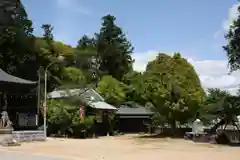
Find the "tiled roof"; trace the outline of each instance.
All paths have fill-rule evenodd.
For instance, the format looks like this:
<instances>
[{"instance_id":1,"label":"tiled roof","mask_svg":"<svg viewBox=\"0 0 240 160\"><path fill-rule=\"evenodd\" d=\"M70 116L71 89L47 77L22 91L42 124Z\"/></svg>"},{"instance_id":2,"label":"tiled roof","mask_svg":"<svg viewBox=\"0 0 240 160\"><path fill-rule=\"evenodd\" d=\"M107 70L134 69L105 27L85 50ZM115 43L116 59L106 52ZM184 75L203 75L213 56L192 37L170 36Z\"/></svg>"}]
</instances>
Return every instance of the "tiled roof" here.
<instances>
[{"instance_id":1,"label":"tiled roof","mask_svg":"<svg viewBox=\"0 0 240 160\"><path fill-rule=\"evenodd\" d=\"M9 74L8 74L1 69L0 70L0 82L8 82L12 83L27 84L36 84L36 82L31 81L16 77Z\"/></svg>"},{"instance_id":2,"label":"tiled roof","mask_svg":"<svg viewBox=\"0 0 240 160\"><path fill-rule=\"evenodd\" d=\"M67 97L76 96L80 96L80 97L83 101L87 103L89 102L93 102L104 101L104 98L99 95L94 89L70 89L68 90L56 90L48 94L48 98L54 99Z\"/></svg>"}]
</instances>

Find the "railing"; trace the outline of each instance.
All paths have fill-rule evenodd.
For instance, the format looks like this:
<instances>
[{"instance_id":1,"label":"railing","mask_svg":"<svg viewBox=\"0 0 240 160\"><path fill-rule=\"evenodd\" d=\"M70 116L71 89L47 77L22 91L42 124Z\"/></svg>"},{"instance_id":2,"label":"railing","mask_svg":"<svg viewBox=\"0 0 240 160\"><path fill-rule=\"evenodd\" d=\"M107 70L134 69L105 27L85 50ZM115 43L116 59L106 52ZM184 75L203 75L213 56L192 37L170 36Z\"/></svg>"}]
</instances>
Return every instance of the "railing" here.
<instances>
[{"instance_id":1,"label":"railing","mask_svg":"<svg viewBox=\"0 0 240 160\"><path fill-rule=\"evenodd\" d=\"M14 138L17 142L32 141L44 141L45 139L44 135L44 131L34 130L30 131L13 131L12 136L13 134L13 140Z\"/></svg>"}]
</instances>

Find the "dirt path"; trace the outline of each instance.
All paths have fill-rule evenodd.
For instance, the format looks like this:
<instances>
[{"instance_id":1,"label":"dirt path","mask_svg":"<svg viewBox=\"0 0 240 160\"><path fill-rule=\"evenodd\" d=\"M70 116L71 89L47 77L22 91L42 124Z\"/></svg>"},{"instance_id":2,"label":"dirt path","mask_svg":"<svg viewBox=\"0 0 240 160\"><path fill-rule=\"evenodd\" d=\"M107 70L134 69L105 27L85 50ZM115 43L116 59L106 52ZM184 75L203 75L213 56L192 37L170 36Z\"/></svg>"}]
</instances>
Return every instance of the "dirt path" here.
<instances>
[{"instance_id":1,"label":"dirt path","mask_svg":"<svg viewBox=\"0 0 240 160\"><path fill-rule=\"evenodd\" d=\"M145 159L154 160L158 160L164 158L171 160L178 160L182 159L187 160L203 160L207 159L212 160L232 160L239 159L240 155L240 147L233 147L219 146L207 144L199 144L189 141L173 139L140 139L135 136L125 135L127 136L113 137L106 137L95 139L75 140L77 139L56 139L52 138L46 142L27 143L23 144L19 147L0 148L0 150L14 151L15 152L26 153L65 158L63 159L70 160L136 160L141 160Z\"/></svg>"}]
</instances>

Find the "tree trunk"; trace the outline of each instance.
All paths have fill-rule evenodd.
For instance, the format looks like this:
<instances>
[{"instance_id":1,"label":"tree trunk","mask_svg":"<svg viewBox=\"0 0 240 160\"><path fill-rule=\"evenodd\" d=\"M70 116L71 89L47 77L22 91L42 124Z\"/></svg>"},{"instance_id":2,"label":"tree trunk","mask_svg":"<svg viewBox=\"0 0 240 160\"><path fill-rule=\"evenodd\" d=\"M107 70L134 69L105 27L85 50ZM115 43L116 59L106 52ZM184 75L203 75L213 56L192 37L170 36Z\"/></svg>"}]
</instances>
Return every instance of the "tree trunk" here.
<instances>
[{"instance_id":1,"label":"tree trunk","mask_svg":"<svg viewBox=\"0 0 240 160\"><path fill-rule=\"evenodd\" d=\"M219 122L213 126L210 130L210 134L211 133L217 132L215 131L221 126L225 124L226 124L225 121L225 119L221 119L220 122Z\"/></svg>"},{"instance_id":2,"label":"tree trunk","mask_svg":"<svg viewBox=\"0 0 240 160\"><path fill-rule=\"evenodd\" d=\"M174 120L172 120L171 124L172 130L172 134L171 132L172 136L174 136L176 135L176 121Z\"/></svg>"}]
</instances>

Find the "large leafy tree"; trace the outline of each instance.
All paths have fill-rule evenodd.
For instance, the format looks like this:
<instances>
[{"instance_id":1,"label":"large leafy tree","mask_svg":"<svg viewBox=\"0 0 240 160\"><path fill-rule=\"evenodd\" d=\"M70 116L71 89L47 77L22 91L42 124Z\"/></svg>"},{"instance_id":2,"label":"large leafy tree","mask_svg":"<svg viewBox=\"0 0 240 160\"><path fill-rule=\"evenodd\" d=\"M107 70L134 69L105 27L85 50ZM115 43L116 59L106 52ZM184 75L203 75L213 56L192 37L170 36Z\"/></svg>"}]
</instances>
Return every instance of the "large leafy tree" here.
<instances>
[{"instance_id":1,"label":"large leafy tree","mask_svg":"<svg viewBox=\"0 0 240 160\"><path fill-rule=\"evenodd\" d=\"M95 42L96 42L94 38L91 38L85 35L78 41L73 57L73 66L82 70L83 71L87 81L87 83L97 83L97 82L99 78L99 72L98 67L99 69L99 64Z\"/></svg>"},{"instance_id":2,"label":"large leafy tree","mask_svg":"<svg viewBox=\"0 0 240 160\"><path fill-rule=\"evenodd\" d=\"M6 1L1 4L1 14L2 18L0 19L1 23L0 32L0 68L1 68L9 73L29 79L36 80L37 72L36 73L37 68L36 57L34 50L34 38L32 34L33 29L31 20L29 20L26 12L24 7L20 1L12 0L10 1ZM28 72L25 72L27 68Z\"/></svg>"},{"instance_id":3,"label":"large leafy tree","mask_svg":"<svg viewBox=\"0 0 240 160\"><path fill-rule=\"evenodd\" d=\"M201 86L200 81L192 65L187 62L178 52L174 56L170 56L165 54L159 54L156 59L150 62L147 66L146 71L144 74L144 80L145 96L146 100L152 103L152 109L160 115L164 116L167 121L174 127L176 126L176 121L183 123L189 119L195 116L199 105L198 104L202 102L204 95L204 91Z\"/></svg>"},{"instance_id":4,"label":"large leafy tree","mask_svg":"<svg viewBox=\"0 0 240 160\"><path fill-rule=\"evenodd\" d=\"M214 125L211 129L212 132L215 132L218 127L221 126L226 125L230 123L234 125L236 121L236 117L240 114L240 105L239 96L235 96L231 95L228 91L222 90L218 88L212 88L207 90L208 93L205 101L204 106L201 107L200 112L200 117L203 121L203 122L211 124L214 123Z\"/></svg>"},{"instance_id":5,"label":"large leafy tree","mask_svg":"<svg viewBox=\"0 0 240 160\"><path fill-rule=\"evenodd\" d=\"M199 117L203 122L207 124L212 122L217 119L218 115L216 114L218 110L222 107L222 100L226 97L232 96L230 94L230 93L224 90L222 90L218 88L209 88L207 91L207 96L205 98L204 103L200 109L199 112L200 113Z\"/></svg>"},{"instance_id":6,"label":"large leafy tree","mask_svg":"<svg viewBox=\"0 0 240 160\"><path fill-rule=\"evenodd\" d=\"M96 50L96 44L95 44L96 42L94 38L91 38L86 35L84 35L84 37L83 35L79 41L78 39L78 43L76 48L80 50Z\"/></svg>"},{"instance_id":7,"label":"large leafy tree","mask_svg":"<svg viewBox=\"0 0 240 160\"><path fill-rule=\"evenodd\" d=\"M97 52L99 57L100 63L100 69L110 75L119 80L121 80L124 75L125 74L131 70L132 70L132 65L133 61L131 55L132 51L133 53L133 48L131 44L127 39L125 35L120 27L116 25L115 20L117 19L113 16L111 15L107 15L102 18L103 21L102 26L100 30L100 33L96 34L96 38Z\"/></svg>"},{"instance_id":8,"label":"large leafy tree","mask_svg":"<svg viewBox=\"0 0 240 160\"><path fill-rule=\"evenodd\" d=\"M239 97L237 96L227 95L221 99L216 103L214 104L207 110L209 114L216 117L215 122L216 122L214 126L211 129L212 132L215 132L217 128L218 128L225 125L232 124L236 126L239 132L240 130L238 129L240 129L236 122L238 122L237 116L240 114L240 104Z\"/></svg>"},{"instance_id":9,"label":"large leafy tree","mask_svg":"<svg viewBox=\"0 0 240 160\"><path fill-rule=\"evenodd\" d=\"M126 95L126 101L134 101L142 105L145 105L146 101L144 91L144 77L142 73L135 71L131 71L124 75L123 79L122 77L122 82L126 85L123 85L124 90Z\"/></svg>"},{"instance_id":10,"label":"large leafy tree","mask_svg":"<svg viewBox=\"0 0 240 160\"><path fill-rule=\"evenodd\" d=\"M38 54L38 60L40 64L39 65L44 68L46 69L48 67L48 84L48 89L51 90L57 87L62 84L61 77L63 72L62 71L64 68L64 64L63 62L59 63L57 61L58 56L68 56L73 54L73 50L70 46L63 44L64 43L54 41L53 28L50 24L43 24L42 26L43 32L44 30L43 37L39 38L36 39L35 47L36 51ZM52 64L49 68L48 66L51 64Z\"/></svg>"},{"instance_id":11,"label":"large leafy tree","mask_svg":"<svg viewBox=\"0 0 240 160\"><path fill-rule=\"evenodd\" d=\"M227 97L231 95L228 91L222 90L218 88L209 88L207 91L207 96L205 102L206 105L217 103L218 101L225 97Z\"/></svg>"},{"instance_id":12,"label":"large leafy tree","mask_svg":"<svg viewBox=\"0 0 240 160\"><path fill-rule=\"evenodd\" d=\"M43 38L46 42L48 47L48 49L50 52L51 56L53 56L57 57L58 55L58 54L55 50L54 41L54 37L52 31L53 33L53 27L49 24L44 24L43 23L42 28L44 32L43 34Z\"/></svg>"},{"instance_id":13,"label":"large leafy tree","mask_svg":"<svg viewBox=\"0 0 240 160\"><path fill-rule=\"evenodd\" d=\"M113 76L104 76L99 83L97 89L98 92L105 98L106 102L117 106L123 103L125 99L125 94L122 86L120 82L112 77Z\"/></svg>"},{"instance_id":14,"label":"large leafy tree","mask_svg":"<svg viewBox=\"0 0 240 160\"><path fill-rule=\"evenodd\" d=\"M236 20L234 20L232 26L231 24L228 32L225 37L228 43L224 46L223 47L227 54L228 58L229 65L232 72L233 71L238 70L240 67L240 33L240 5L238 8L238 16Z\"/></svg>"},{"instance_id":15,"label":"large leafy tree","mask_svg":"<svg viewBox=\"0 0 240 160\"><path fill-rule=\"evenodd\" d=\"M63 71L61 75L61 79L63 83L63 85L71 85L69 84L77 85L81 87L85 86L86 81L84 75L82 71L76 68L72 67L67 67L63 69Z\"/></svg>"}]
</instances>

